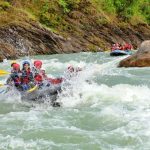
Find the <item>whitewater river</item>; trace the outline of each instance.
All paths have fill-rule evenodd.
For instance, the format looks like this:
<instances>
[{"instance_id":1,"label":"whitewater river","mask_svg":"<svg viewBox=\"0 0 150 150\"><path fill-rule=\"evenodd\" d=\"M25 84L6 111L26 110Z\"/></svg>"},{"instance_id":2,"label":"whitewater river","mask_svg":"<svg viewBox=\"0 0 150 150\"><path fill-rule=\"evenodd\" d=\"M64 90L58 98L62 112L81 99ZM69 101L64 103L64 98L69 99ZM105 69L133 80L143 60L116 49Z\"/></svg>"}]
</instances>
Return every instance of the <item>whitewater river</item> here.
<instances>
[{"instance_id":1,"label":"whitewater river","mask_svg":"<svg viewBox=\"0 0 150 150\"><path fill-rule=\"evenodd\" d=\"M116 68L120 60L126 57L110 57L108 53L79 53L77 54L66 54L46 56L41 56L31 57L32 63L35 59L39 59L43 60L43 67L50 77L58 77L62 76L67 67L70 65L83 68L83 71L73 78L70 86L60 93L58 100L62 103L62 108L52 108L48 102L41 104L21 101L20 96L14 92L10 95L4 94L0 94L0 149L3 150L150 150L150 82L149 78L150 68ZM10 61L5 61L4 63L0 63L0 69L10 71ZM3 77L0 77L0 83L5 83L7 76ZM1 92L5 87L0 87ZM22 62L24 58L17 61Z\"/></svg>"}]
</instances>

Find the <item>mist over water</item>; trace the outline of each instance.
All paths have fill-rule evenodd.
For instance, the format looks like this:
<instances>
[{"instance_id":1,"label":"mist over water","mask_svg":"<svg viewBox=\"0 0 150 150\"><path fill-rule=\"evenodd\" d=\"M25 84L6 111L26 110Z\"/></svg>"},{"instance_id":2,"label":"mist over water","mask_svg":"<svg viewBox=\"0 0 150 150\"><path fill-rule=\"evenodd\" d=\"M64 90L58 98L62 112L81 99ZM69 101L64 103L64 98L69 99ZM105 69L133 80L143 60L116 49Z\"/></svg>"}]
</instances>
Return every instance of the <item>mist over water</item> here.
<instances>
[{"instance_id":1,"label":"mist over water","mask_svg":"<svg viewBox=\"0 0 150 150\"><path fill-rule=\"evenodd\" d=\"M62 93L60 93L58 99L62 104L62 108L52 108L48 102L41 104L21 101L19 93L12 91L12 93L0 94L0 149L28 149L43 150L50 149L73 150L71 149L86 150L148 150L150 147L150 86L149 76L150 68L117 68L118 62L126 57L110 57L108 53L79 53L77 54L66 54L46 56L39 56L31 57L31 63L36 59L43 59L43 67L46 71L49 77L61 77L68 66L71 65L83 68L83 70L77 76L72 78L69 82L69 86L62 85ZM0 68L4 70L10 71L10 61L5 61L4 63L0 63ZM0 77L0 83L6 82L7 76L3 77ZM5 86L0 87L0 91L5 90ZM17 60L21 63L25 58Z\"/></svg>"}]
</instances>

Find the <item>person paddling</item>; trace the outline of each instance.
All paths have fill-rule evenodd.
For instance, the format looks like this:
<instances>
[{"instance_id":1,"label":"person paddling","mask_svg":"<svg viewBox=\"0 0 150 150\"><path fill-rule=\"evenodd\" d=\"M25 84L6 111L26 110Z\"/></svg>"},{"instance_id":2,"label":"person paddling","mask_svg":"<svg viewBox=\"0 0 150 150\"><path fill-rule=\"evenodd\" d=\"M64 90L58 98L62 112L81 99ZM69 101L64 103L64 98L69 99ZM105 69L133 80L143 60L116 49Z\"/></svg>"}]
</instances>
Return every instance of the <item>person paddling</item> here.
<instances>
[{"instance_id":1,"label":"person paddling","mask_svg":"<svg viewBox=\"0 0 150 150\"><path fill-rule=\"evenodd\" d=\"M131 44L127 43L124 45L124 50L125 50L129 51L133 48Z\"/></svg>"},{"instance_id":2,"label":"person paddling","mask_svg":"<svg viewBox=\"0 0 150 150\"><path fill-rule=\"evenodd\" d=\"M22 86L22 90L25 91L29 89L34 85L34 81L33 74L31 71L30 67L30 63L28 61L24 61L22 65L23 65L22 71L21 82Z\"/></svg>"},{"instance_id":3,"label":"person paddling","mask_svg":"<svg viewBox=\"0 0 150 150\"><path fill-rule=\"evenodd\" d=\"M34 77L35 83L39 85L40 86L44 85L43 84L43 82L46 78L47 80L47 74L46 76L45 70L42 69L42 61L39 60L35 60L34 63L34 68L33 66L32 70Z\"/></svg>"},{"instance_id":4,"label":"person paddling","mask_svg":"<svg viewBox=\"0 0 150 150\"><path fill-rule=\"evenodd\" d=\"M82 71L82 68L78 67L73 67L71 64L70 67L69 65L67 69L64 73L64 78L68 80L69 80L73 77L77 76L80 71Z\"/></svg>"},{"instance_id":5,"label":"person paddling","mask_svg":"<svg viewBox=\"0 0 150 150\"><path fill-rule=\"evenodd\" d=\"M18 63L14 63L12 66L11 64L12 68L11 73L9 78L8 78L6 82L7 84L12 86L13 85L19 90L21 90L21 77L22 73L20 69L20 65Z\"/></svg>"},{"instance_id":6,"label":"person paddling","mask_svg":"<svg viewBox=\"0 0 150 150\"><path fill-rule=\"evenodd\" d=\"M50 78L47 76L44 69L42 69L42 63L43 65L42 61L38 60L35 60L34 62L34 66L32 70L33 70L34 74L34 79L36 83L42 86L44 81L45 83L46 81L46 86L50 86L50 84L57 84L62 82L62 78L55 78L57 79Z\"/></svg>"}]
</instances>

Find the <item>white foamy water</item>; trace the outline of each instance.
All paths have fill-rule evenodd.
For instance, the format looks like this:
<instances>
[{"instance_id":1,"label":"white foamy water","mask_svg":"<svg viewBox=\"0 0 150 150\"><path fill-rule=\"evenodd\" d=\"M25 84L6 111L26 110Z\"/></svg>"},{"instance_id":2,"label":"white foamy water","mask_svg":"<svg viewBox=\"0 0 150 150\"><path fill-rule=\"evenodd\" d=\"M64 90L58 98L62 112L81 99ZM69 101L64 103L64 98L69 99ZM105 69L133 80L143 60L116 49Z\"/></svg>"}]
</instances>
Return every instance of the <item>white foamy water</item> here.
<instances>
[{"instance_id":1,"label":"white foamy water","mask_svg":"<svg viewBox=\"0 0 150 150\"><path fill-rule=\"evenodd\" d=\"M0 100L0 149L40 149L57 149L68 150L73 149L84 150L82 149L89 150L93 149L96 150L149 150L150 144L150 87L149 76L150 68L117 68L119 61L125 57L110 57L108 53L80 53L78 54L52 55L53 56L40 56L32 57L30 61L32 62L36 59L43 59L43 67L50 77L63 77L67 67L70 65L83 68L84 69L75 76L66 84L62 84L62 91L59 95L58 99L62 104L62 108L52 108L48 103L40 104L32 102L27 102L21 101L20 95L14 91L8 94L1 93ZM0 64L1 69L9 71L9 66L11 61L9 61ZM7 77L0 77L1 84L5 82ZM25 58L21 59L17 61L21 63ZM7 89L3 86L0 91Z\"/></svg>"}]
</instances>

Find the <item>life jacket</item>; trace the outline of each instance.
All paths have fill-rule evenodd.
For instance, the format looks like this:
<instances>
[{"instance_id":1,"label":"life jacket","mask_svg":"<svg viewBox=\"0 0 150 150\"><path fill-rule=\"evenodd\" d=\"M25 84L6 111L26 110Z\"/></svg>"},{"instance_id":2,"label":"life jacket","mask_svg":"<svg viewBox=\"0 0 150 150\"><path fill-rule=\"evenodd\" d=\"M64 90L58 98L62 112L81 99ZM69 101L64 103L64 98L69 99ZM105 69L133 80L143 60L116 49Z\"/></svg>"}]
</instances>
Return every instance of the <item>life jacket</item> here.
<instances>
[{"instance_id":1,"label":"life jacket","mask_svg":"<svg viewBox=\"0 0 150 150\"><path fill-rule=\"evenodd\" d=\"M40 74L36 74L34 77L35 82L39 83L43 81L43 79L41 75Z\"/></svg>"},{"instance_id":2,"label":"life jacket","mask_svg":"<svg viewBox=\"0 0 150 150\"><path fill-rule=\"evenodd\" d=\"M13 81L15 86L17 86L21 84L21 71L17 72L13 70L12 71L12 72L10 76Z\"/></svg>"},{"instance_id":3,"label":"life jacket","mask_svg":"<svg viewBox=\"0 0 150 150\"><path fill-rule=\"evenodd\" d=\"M118 43L115 44L114 43L111 49L112 51L116 50L120 50L121 48L120 44Z\"/></svg>"},{"instance_id":4,"label":"life jacket","mask_svg":"<svg viewBox=\"0 0 150 150\"><path fill-rule=\"evenodd\" d=\"M29 68L26 72L26 70L22 70L22 74L21 78L22 84L27 84L32 81L34 81L32 72L31 72Z\"/></svg>"},{"instance_id":5,"label":"life jacket","mask_svg":"<svg viewBox=\"0 0 150 150\"><path fill-rule=\"evenodd\" d=\"M47 79L47 77L45 73L45 70L41 70L40 68L40 70L35 68L34 66L33 70L34 74L34 78L35 82L40 83L45 79Z\"/></svg>"},{"instance_id":6,"label":"life jacket","mask_svg":"<svg viewBox=\"0 0 150 150\"><path fill-rule=\"evenodd\" d=\"M131 50L132 49L132 45L130 44L128 44L128 50Z\"/></svg>"},{"instance_id":7,"label":"life jacket","mask_svg":"<svg viewBox=\"0 0 150 150\"><path fill-rule=\"evenodd\" d=\"M124 46L124 49L127 50L131 50L132 48L131 44L126 43Z\"/></svg>"}]
</instances>

